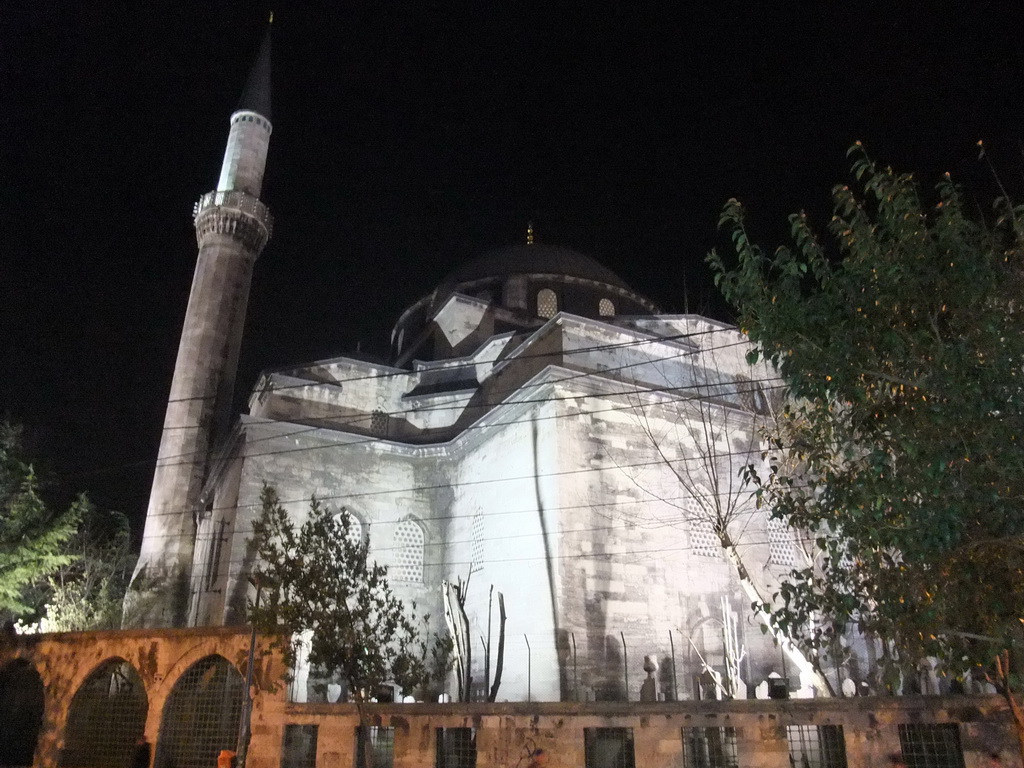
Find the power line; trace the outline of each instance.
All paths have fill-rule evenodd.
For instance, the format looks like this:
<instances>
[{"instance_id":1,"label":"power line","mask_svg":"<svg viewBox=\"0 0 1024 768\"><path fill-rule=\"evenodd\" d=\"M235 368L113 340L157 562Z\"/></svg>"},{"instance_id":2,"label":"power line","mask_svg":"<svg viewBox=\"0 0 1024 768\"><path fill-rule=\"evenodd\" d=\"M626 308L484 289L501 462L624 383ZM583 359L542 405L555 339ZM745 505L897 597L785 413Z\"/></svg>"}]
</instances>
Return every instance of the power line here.
<instances>
[{"instance_id":1,"label":"power line","mask_svg":"<svg viewBox=\"0 0 1024 768\"><path fill-rule=\"evenodd\" d=\"M306 380L302 383L277 387L276 391L319 385L326 386L340 386L351 383L410 376L427 372L441 371L445 372L471 370L483 365L501 366L510 361L552 357L552 352L516 353L521 349L530 345L532 339L545 327L555 322L554 318L533 332L505 358L492 360L473 360L469 358L464 362L453 365L429 366L415 370L402 369L329 381ZM712 329L660 336L655 336L623 342L608 343L568 350L559 350L557 354L569 355L605 351L643 345L678 341L708 334L732 331L739 332L731 326ZM346 360L351 358L340 357L321 361L315 361L304 366L279 368L267 371L271 374L280 374L312 368L338 359ZM167 404L174 403L213 399L216 395L198 397L170 398ZM650 333L626 327L616 326L621 332ZM369 365L377 364L354 360L352 361ZM735 343L750 344L748 340Z\"/></svg>"},{"instance_id":2,"label":"power line","mask_svg":"<svg viewBox=\"0 0 1024 768\"><path fill-rule=\"evenodd\" d=\"M523 400L509 400L478 406L486 411L478 418L502 407L551 403L560 401L642 395L647 393L698 392L705 391L710 398L716 396L714 390L731 386L726 382L656 387L637 384L634 388L613 392L531 398ZM607 373L643 365L651 365L666 359L674 359L693 353L687 352L674 357L628 364L599 371L578 372L560 378L534 383L526 383L506 391L512 392L549 386L583 378L607 378ZM350 418L339 425L321 425L306 427L288 434L258 438L248 441L247 445L266 440L277 440L321 430L345 433L343 426L365 422L373 415L364 413ZM737 381L731 384L739 397L745 394L760 394L786 388L774 376L758 379L747 379L742 389ZM294 448L249 455L262 456L334 447L351 446L387 440L382 437L373 435L343 444ZM193 464L201 452L190 452L157 459L157 466L172 466ZM466 405L423 407L385 414L390 417L452 410L467 411ZM519 423L517 420L487 424L470 424L462 428L458 434L442 442L447 442L473 429L485 429ZM630 404L588 413L636 409L640 405ZM694 401L701 397L687 396L667 400L662 403ZM557 414L548 418L573 418L578 414ZM432 443L402 443L414 447L426 446ZM148 462L149 461L120 465L124 467ZM169 463L174 459L182 459L184 461ZM395 440L386 442L403 442Z\"/></svg>"},{"instance_id":3,"label":"power line","mask_svg":"<svg viewBox=\"0 0 1024 768\"><path fill-rule=\"evenodd\" d=\"M444 483L394 489L381 489L351 493L304 497L278 500L281 505L289 505L309 503L315 498L319 502L338 501L349 502L354 499L392 495L401 495L427 491L450 490L471 486L518 482L547 478L616 470L637 469L652 466L665 466L665 460L660 458L655 460L625 464L617 464L558 471L539 475L533 474L514 477L504 477L464 481L456 484ZM261 502L255 501L250 503L229 505L212 508L209 512L228 510L240 510L258 507ZM468 515L441 515L428 517L413 516L418 520L433 522L463 518ZM661 498L653 496L641 487L642 492L653 498L626 501L621 504L649 503L666 502ZM564 507L548 507L549 510L592 508L601 504L578 504ZM190 535L169 533L149 537L149 540L182 538ZM720 491L703 494L712 497L726 497L737 493L732 491ZM715 453L715 457L736 455L745 456L750 453L738 452ZM152 520L162 517L179 517L176 511L152 516ZM679 462L704 461L707 457L698 456L678 460ZM494 512L484 516L503 514L507 512ZM693 494L688 494L681 498L692 498Z\"/></svg>"}]
</instances>

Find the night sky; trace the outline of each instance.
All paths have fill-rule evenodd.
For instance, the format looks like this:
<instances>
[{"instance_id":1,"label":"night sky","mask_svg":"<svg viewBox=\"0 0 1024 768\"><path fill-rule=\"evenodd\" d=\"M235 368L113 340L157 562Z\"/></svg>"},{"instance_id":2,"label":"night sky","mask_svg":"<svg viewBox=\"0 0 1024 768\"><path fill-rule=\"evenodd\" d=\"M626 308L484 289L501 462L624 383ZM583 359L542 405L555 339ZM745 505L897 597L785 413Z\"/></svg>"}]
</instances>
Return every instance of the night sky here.
<instances>
[{"instance_id":1,"label":"night sky","mask_svg":"<svg viewBox=\"0 0 1024 768\"><path fill-rule=\"evenodd\" d=\"M275 234L256 266L238 385L239 409L261 369L384 348L397 315L463 261L494 247L524 240L527 220L533 220L539 241L571 247L598 259L669 311L698 311L728 319L704 264L722 204L733 195L749 205L756 239L773 247L786 233L786 215L802 208L825 225L831 185L848 179L845 149L858 138L883 162L914 172L928 191L945 171L987 195L993 183L974 146L983 138L1006 183L1020 188L1024 115L1024 4L1017 2L763 3L397 3L356 1L337 3L281 3L275 8L273 133L263 198L277 218ZM50 490L56 501L86 489L95 501L142 521L196 254L190 211L196 198L215 187L229 123L265 25L268 5L237 2L66 3L46 1L8 6L0 31L0 227L4 255L0 291L0 412L25 425L29 446L58 481Z\"/></svg>"}]
</instances>

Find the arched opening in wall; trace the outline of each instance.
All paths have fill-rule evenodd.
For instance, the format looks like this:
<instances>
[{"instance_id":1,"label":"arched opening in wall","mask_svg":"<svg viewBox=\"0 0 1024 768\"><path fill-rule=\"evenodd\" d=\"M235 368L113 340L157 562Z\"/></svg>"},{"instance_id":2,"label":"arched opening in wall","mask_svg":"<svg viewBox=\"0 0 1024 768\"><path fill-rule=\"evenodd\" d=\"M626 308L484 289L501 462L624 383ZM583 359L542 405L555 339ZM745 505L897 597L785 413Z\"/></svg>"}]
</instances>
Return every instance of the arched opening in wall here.
<instances>
[{"instance_id":1,"label":"arched opening in wall","mask_svg":"<svg viewBox=\"0 0 1024 768\"><path fill-rule=\"evenodd\" d=\"M16 660L6 665L0 672L0 765L9 767L32 766L44 712L44 688L39 674L31 664L22 660Z\"/></svg>"},{"instance_id":2,"label":"arched opening in wall","mask_svg":"<svg viewBox=\"0 0 1024 768\"><path fill-rule=\"evenodd\" d=\"M424 576L424 556L425 538L422 526L415 519L407 518L399 523L395 530L395 547L396 553L395 564L391 571L392 577L397 581L422 583Z\"/></svg>"},{"instance_id":3,"label":"arched opening in wall","mask_svg":"<svg viewBox=\"0 0 1024 768\"><path fill-rule=\"evenodd\" d=\"M349 524L347 535L348 540L354 544L359 545L365 544L368 538L369 528L368 524L364 521L363 516L355 512L349 506L342 506L335 515L335 519L340 519L343 514L347 517Z\"/></svg>"},{"instance_id":4,"label":"arched opening in wall","mask_svg":"<svg viewBox=\"0 0 1024 768\"><path fill-rule=\"evenodd\" d=\"M174 685L163 710L155 764L156 768L208 768L215 765L220 750L236 748L241 711L244 680L236 668L222 656L211 655L195 663L184 672Z\"/></svg>"},{"instance_id":5,"label":"arched opening in wall","mask_svg":"<svg viewBox=\"0 0 1024 768\"><path fill-rule=\"evenodd\" d=\"M607 298L602 298L599 302L599 315L603 317L611 317L615 315L615 307L613 302Z\"/></svg>"},{"instance_id":6,"label":"arched opening in wall","mask_svg":"<svg viewBox=\"0 0 1024 768\"><path fill-rule=\"evenodd\" d=\"M139 737L143 736L148 708L148 699L141 679L132 665L119 657L105 662L93 672L77 690L71 702L64 736L65 744L58 763L61 768L82 767L127 766Z\"/></svg>"},{"instance_id":7,"label":"arched opening in wall","mask_svg":"<svg viewBox=\"0 0 1024 768\"><path fill-rule=\"evenodd\" d=\"M539 291L537 295L537 316L550 319L556 315L558 310L558 304L557 297L554 291L545 287Z\"/></svg>"}]
</instances>

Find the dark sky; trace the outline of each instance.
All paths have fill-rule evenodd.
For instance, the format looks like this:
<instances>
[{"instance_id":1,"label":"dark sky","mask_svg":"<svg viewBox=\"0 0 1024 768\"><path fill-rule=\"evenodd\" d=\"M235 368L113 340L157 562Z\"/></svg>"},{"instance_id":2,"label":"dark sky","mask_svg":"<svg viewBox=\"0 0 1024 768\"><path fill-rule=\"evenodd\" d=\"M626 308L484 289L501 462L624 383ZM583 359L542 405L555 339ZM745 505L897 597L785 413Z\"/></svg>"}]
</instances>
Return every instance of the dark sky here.
<instances>
[{"instance_id":1,"label":"dark sky","mask_svg":"<svg viewBox=\"0 0 1024 768\"><path fill-rule=\"evenodd\" d=\"M275 234L256 267L238 383L240 408L259 370L381 347L397 314L465 259L524 237L526 221L534 220L538 239L591 254L670 311L693 309L724 317L702 259L717 240L717 212L731 195L748 203L757 239L773 247L785 233L785 215L802 208L824 225L831 185L847 178L846 148L858 138L882 161L915 172L927 189L948 169L969 186L991 189L974 144L983 138L1012 184L1020 181L1024 106L1024 5L1020 2L827 2L431 3L349 0L339 3L287 3L275 8L273 137L263 197L277 218ZM0 412L25 425L32 449L60 480L51 490L58 499L78 490L142 520L196 253L190 208L216 182L229 122L263 31L266 5L238 2L69 3L39 0L6 8L0 35L0 228L4 253L0 292Z\"/></svg>"}]
</instances>

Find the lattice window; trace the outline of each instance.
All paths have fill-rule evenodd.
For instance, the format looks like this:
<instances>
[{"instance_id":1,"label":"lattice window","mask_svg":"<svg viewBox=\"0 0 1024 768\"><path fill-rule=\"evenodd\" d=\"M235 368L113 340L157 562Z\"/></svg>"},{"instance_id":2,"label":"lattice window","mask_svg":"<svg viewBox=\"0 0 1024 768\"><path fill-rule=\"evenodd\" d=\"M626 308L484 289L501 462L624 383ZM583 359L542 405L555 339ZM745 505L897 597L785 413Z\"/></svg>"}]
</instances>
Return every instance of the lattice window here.
<instances>
[{"instance_id":1,"label":"lattice window","mask_svg":"<svg viewBox=\"0 0 1024 768\"><path fill-rule=\"evenodd\" d=\"M721 541L715 532L711 521L703 513L699 512L690 516L690 548L693 555L701 557L716 558L721 557Z\"/></svg>"},{"instance_id":2,"label":"lattice window","mask_svg":"<svg viewBox=\"0 0 1024 768\"><path fill-rule=\"evenodd\" d=\"M417 522L407 518L398 524L395 531L395 544L396 554L395 565L391 570L391 574L396 581L417 582L423 582L424 548L425 541L423 529Z\"/></svg>"},{"instance_id":3,"label":"lattice window","mask_svg":"<svg viewBox=\"0 0 1024 768\"><path fill-rule=\"evenodd\" d=\"M794 563L794 548L788 525L781 519L769 518L767 522L767 529L769 545L769 557L772 564L785 567L792 567Z\"/></svg>"},{"instance_id":4,"label":"lattice window","mask_svg":"<svg viewBox=\"0 0 1024 768\"><path fill-rule=\"evenodd\" d=\"M475 728L436 728L436 768L476 768L476 749Z\"/></svg>"},{"instance_id":5,"label":"lattice window","mask_svg":"<svg viewBox=\"0 0 1024 768\"><path fill-rule=\"evenodd\" d=\"M222 656L210 656L197 662L184 672L175 684L163 710L155 765L179 768L209 768L215 764L219 752L224 749L234 750L237 744L244 681L240 673Z\"/></svg>"},{"instance_id":6,"label":"lattice window","mask_svg":"<svg viewBox=\"0 0 1024 768\"><path fill-rule=\"evenodd\" d=\"M554 317L558 310L558 303L556 294L553 290L546 288L540 290L537 295L537 316L544 318L550 318Z\"/></svg>"},{"instance_id":7,"label":"lattice window","mask_svg":"<svg viewBox=\"0 0 1024 768\"><path fill-rule=\"evenodd\" d=\"M473 516L472 525L471 561L470 572L481 571L483 567L484 549L484 522L482 514L478 512Z\"/></svg>"},{"instance_id":8,"label":"lattice window","mask_svg":"<svg viewBox=\"0 0 1024 768\"><path fill-rule=\"evenodd\" d=\"M898 728L902 754L908 768L964 768L964 763L958 725L954 723L944 724L900 724Z\"/></svg>"},{"instance_id":9,"label":"lattice window","mask_svg":"<svg viewBox=\"0 0 1024 768\"><path fill-rule=\"evenodd\" d=\"M282 748L281 768L315 768L316 762L318 731L318 725L308 725L286 724Z\"/></svg>"},{"instance_id":10,"label":"lattice window","mask_svg":"<svg viewBox=\"0 0 1024 768\"><path fill-rule=\"evenodd\" d=\"M585 768L635 768L634 744L632 728L588 728L584 729L585 741Z\"/></svg>"},{"instance_id":11,"label":"lattice window","mask_svg":"<svg viewBox=\"0 0 1024 768\"><path fill-rule=\"evenodd\" d=\"M346 537L351 543L358 545L364 543L367 536L367 531L362 519L346 507L342 507L340 512L334 518L340 521L343 514L348 517L349 525Z\"/></svg>"},{"instance_id":12,"label":"lattice window","mask_svg":"<svg viewBox=\"0 0 1024 768\"><path fill-rule=\"evenodd\" d=\"M366 740L359 738L364 729L360 726L356 728L356 756L354 768L362 768L366 765L364 749L368 745L373 756L372 765L376 768L393 768L394 760L394 727L379 727L371 726L366 729Z\"/></svg>"},{"instance_id":13,"label":"lattice window","mask_svg":"<svg viewBox=\"0 0 1024 768\"><path fill-rule=\"evenodd\" d=\"M139 675L129 663L121 659L113 659L103 664L86 679L75 693L70 706L65 733L65 746L58 761L61 767L112 765L128 765L136 742L143 735L148 707L148 699Z\"/></svg>"},{"instance_id":14,"label":"lattice window","mask_svg":"<svg viewBox=\"0 0 1024 768\"><path fill-rule=\"evenodd\" d=\"M847 764L842 726L834 725L808 726L787 726L787 737L789 745L790 765L799 768L846 768Z\"/></svg>"},{"instance_id":15,"label":"lattice window","mask_svg":"<svg viewBox=\"0 0 1024 768\"><path fill-rule=\"evenodd\" d=\"M385 436L388 434L389 422L389 415L382 410L379 409L372 411L370 423L370 430L372 434L379 436Z\"/></svg>"},{"instance_id":16,"label":"lattice window","mask_svg":"<svg viewBox=\"0 0 1024 768\"><path fill-rule=\"evenodd\" d=\"M610 317L615 315L615 307L612 301L607 298L601 298L599 304L599 315L603 317Z\"/></svg>"},{"instance_id":17,"label":"lattice window","mask_svg":"<svg viewBox=\"0 0 1024 768\"><path fill-rule=\"evenodd\" d=\"M39 674L30 663L18 659L6 665L0 672L0 721L3 725L0 741L0 766L27 766L32 765L44 711L44 688Z\"/></svg>"},{"instance_id":18,"label":"lattice window","mask_svg":"<svg viewBox=\"0 0 1024 768\"><path fill-rule=\"evenodd\" d=\"M684 751L684 765L688 768L738 768L737 742L735 729L731 727L691 727L682 729L682 736Z\"/></svg>"}]
</instances>

